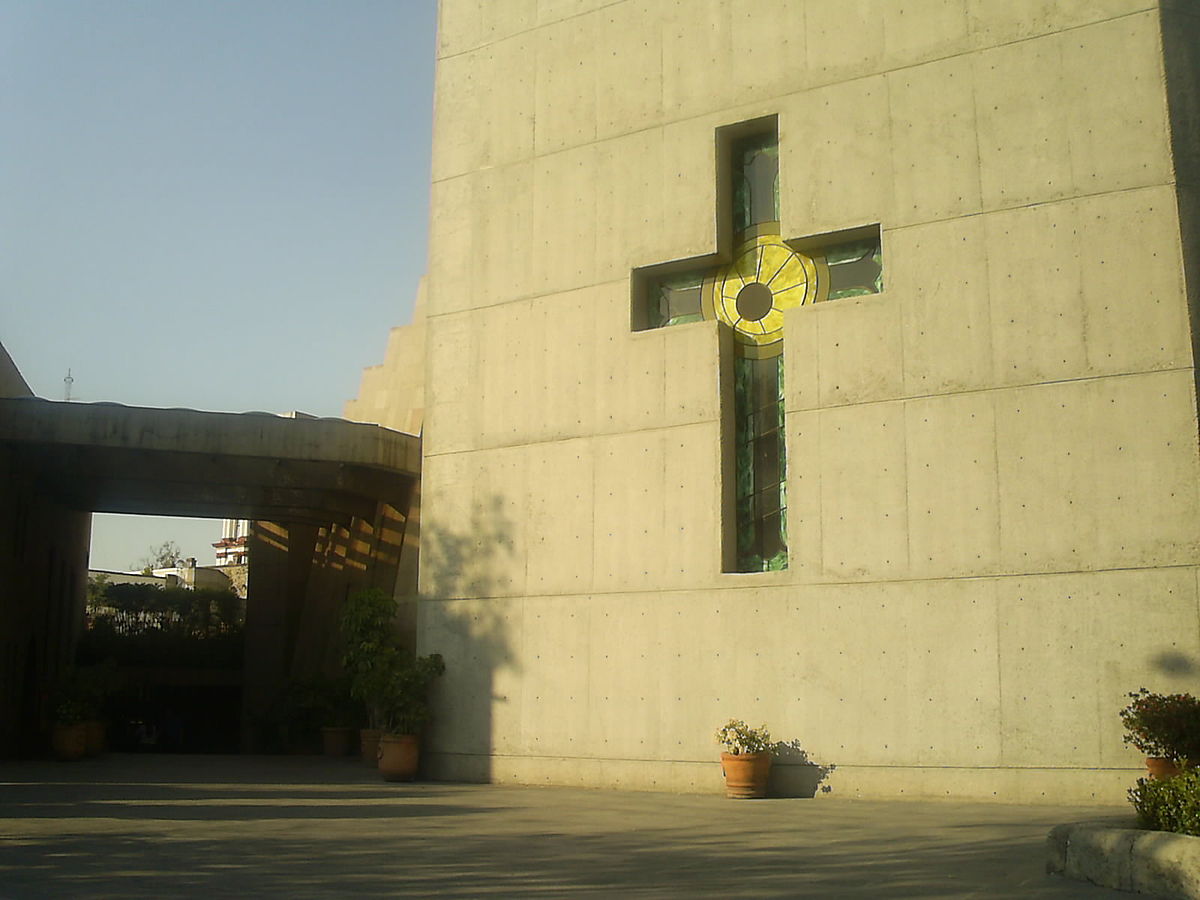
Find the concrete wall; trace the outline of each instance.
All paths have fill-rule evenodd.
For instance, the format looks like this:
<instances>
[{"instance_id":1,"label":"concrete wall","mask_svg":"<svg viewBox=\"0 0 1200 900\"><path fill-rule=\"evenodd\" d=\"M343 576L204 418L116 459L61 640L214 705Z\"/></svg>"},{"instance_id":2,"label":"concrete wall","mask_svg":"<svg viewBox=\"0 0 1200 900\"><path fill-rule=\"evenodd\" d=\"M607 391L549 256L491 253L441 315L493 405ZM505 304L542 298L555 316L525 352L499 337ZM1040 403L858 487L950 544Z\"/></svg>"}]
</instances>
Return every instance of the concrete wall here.
<instances>
[{"instance_id":1,"label":"concrete wall","mask_svg":"<svg viewBox=\"0 0 1200 900\"><path fill-rule=\"evenodd\" d=\"M1200 508L1194 359L1180 220L1196 225L1194 140L1172 153L1171 126L1196 129L1194 45L1170 29L1197 26L1188 4L1170 4L1165 72L1162 20L1153 0L876 2L442 0L439 44L428 287L420 647L447 657L430 760L443 777L715 791L721 780L711 733L730 716L769 723L777 739L797 741L820 771L794 755L780 767L779 789L871 796L938 795L1121 803L1139 760L1122 745L1117 713L1130 689L1193 690L1200 661L1197 573ZM719 334L714 322L630 333L630 269L716 251L714 129L765 115L779 116L783 234L790 238L881 222L885 255L885 292L788 312L786 322L791 566L783 573L721 573Z\"/></svg>"},{"instance_id":2,"label":"concrete wall","mask_svg":"<svg viewBox=\"0 0 1200 900\"><path fill-rule=\"evenodd\" d=\"M3 345L0 345L0 397L12 397L33 396L32 390L31 390Z\"/></svg>"},{"instance_id":3,"label":"concrete wall","mask_svg":"<svg viewBox=\"0 0 1200 900\"><path fill-rule=\"evenodd\" d=\"M344 410L344 417L354 421L377 423L409 434L419 435L422 429L424 409L425 347L425 279L419 285L411 323L390 330L384 363L366 368L362 374L358 395L347 403Z\"/></svg>"}]
</instances>

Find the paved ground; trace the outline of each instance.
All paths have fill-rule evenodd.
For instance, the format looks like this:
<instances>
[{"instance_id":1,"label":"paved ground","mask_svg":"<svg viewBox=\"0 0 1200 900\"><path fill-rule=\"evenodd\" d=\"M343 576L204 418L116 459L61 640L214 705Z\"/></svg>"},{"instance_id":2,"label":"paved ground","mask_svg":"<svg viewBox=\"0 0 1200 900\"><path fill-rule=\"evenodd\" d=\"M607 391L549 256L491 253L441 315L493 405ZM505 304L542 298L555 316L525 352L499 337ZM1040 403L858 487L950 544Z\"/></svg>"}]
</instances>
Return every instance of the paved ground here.
<instances>
[{"instance_id":1,"label":"paved ground","mask_svg":"<svg viewBox=\"0 0 1200 900\"><path fill-rule=\"evenodd\" d=\"M375 897L398 896L503 897L588 895L605 897L1024 898L1129 898L1135 896L1044 875L1045 837L1052 824L1091 819L1130 820L1119 808L1062 808L984 804L869 802L831 799L730 801L722 797L500 786L384 783L358 762L311 757L111 756L75 763L0 763L0 897Z\"/></svg>"}]
</instances>

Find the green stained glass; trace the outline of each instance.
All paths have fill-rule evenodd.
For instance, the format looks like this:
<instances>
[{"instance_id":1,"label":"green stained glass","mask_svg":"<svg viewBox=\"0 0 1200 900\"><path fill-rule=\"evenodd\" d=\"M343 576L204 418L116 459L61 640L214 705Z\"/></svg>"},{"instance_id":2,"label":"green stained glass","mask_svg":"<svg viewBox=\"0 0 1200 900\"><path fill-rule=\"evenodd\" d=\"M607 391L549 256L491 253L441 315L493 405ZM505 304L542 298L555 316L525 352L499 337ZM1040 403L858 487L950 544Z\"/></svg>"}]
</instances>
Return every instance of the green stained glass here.
<instances>
[{"instance_id":1,"label":"green stained glass","mask_svg":"<svg viewBox=\"0 0 1200 900\"><path fill-rule=\"evenodd\" d=\"M734 233L739 233L753 225L779 221L778 142L774 132L745 139L733 145L733 177L734 195L733 199Z\"/></svg>"},{"instance_id":2,"label":"green stained glass","mask_svg":"<svg viewBox=\"0 0 1200 900\"><path fill-rule=\"evenodd\" d=\"M739 355L734 362L735 383L734 414L735 421L734 452L735 471L737 571L745 572L775 570L787 567L786 518L786 448L783 407L783 357L779 355L765 359L754 359Z\"/></svg>"},{"instance_id":3,"label":"green stained glass","mask_svg":"<svg viewBox=\"0 0 1200 900\"><path fill-rule=\"evenodd\" d=\"M662 279L648 285L649 297L647 307L648 326L655 328L703 320L701 297L702 274L692 273L681 276Z\"/></svg>"},{"instance_id":4,"label":"green stained glass","mask_svg":"<svg viewBox=\"0 0 1200 900\"><path fill-rule=\"evenodd\" d=\"M830 284L828 296L830 300L878 293L882 291L883 266L881 240L877 236L873 239L848 242L827 246L824 251L830 274Z\"/></svg>"}]
</instances>

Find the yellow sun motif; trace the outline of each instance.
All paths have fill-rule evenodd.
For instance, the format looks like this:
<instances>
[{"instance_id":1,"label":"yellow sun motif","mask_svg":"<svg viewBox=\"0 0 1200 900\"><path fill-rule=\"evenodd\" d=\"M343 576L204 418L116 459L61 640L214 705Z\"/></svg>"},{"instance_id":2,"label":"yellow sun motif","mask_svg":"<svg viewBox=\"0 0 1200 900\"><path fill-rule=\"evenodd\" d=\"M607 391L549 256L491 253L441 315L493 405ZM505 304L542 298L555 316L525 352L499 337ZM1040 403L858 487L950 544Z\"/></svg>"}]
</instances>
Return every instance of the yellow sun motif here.
<instances>
[{"instance_id":1,"label":"yellow sun motif","mask_svg":"<svg viewBox=\"0 0 1200 900\"><path fill-rule=\"evenodd\" d=\"M828 271L823 259L810 257L796 251L785 243L778 233L752 235L739 245L730 264L706 278L702 287L702 304L705 318L721 320L731 327L744 355L753 358L767 358L782 353L783 309L819 302L828 292Z\"/></svg>"}]
</instances>

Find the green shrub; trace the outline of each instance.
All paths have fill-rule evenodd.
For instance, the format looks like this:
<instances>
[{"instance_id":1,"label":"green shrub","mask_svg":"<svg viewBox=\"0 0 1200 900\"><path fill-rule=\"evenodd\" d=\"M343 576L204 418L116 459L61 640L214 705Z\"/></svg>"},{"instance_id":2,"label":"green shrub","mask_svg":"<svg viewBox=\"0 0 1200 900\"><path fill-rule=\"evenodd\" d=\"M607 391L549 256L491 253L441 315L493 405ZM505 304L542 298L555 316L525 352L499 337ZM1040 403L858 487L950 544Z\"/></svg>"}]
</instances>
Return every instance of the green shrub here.
<instances>
[{"instance_id":1,"label":"green shrub","mask_svg":"<svg viewBox=\"0 0 1200 900\"><path fill-rule=\"evenodd\" d=\"M444 661L438 653L419 658L399 645L396 637L394 622L398 607L394 598L376 587L353 592L343 604L340 615L340 628L343 646L342 665L349 678L351 696L365 706L370 726L391 734L415 734L431 717L429 694L434 679L445 672Z\"/></svg>"},{"instance_id":2,"label":"green shrub","mask_svg":"<svg viewBox=\"0 0 1200 900\"><path fill-rule=\"evenodd\" d=\"M242 666L244 618L241 600L231 590L165 588L144 584L109 584L103 577L89 580L88 613L78 647L77 658L80 664L87 665L111 658L123 666L172 666L218 668L237 668Z\"/></svg>"},{"instance_id":3,"label":"green shrub","mask_svg":"<svg viewBox=\"0 0 1200 900\"><path fill-rule=\"evenodd\" d=\"M1124 741L1151 757L1200 760L1200 701L1189 694L1155 694L1143 687L1129 695L1131 701L1119 714L1126 731Z\"/></svg>"},{"instance_id":4,"label":"green shrub","mask_svg":"<svg viewBox=\"0 0 1200 900\"><path fill-rule=\"evenodd\" d=\"M380 694L380 728L387 734L417 734L430 719L432 713L429 701L429 693L434 679L445 672L444 660L439 653L411 659L401 652L386 654L382 669L388 674Z\"/></svg>"},{"instance_id":5,"label":"green shrub","mask_svg":"<svg viewBox=\"0 0 1200 900\"><path fill-rule=\"evenodd\" d=\"M1200 836L1200 770L1190 769L1179 775L1162 779L1139 778L1135 787L1129 790L1129 798L1137 813L1140 828Z\"/></svg>"}]
</instances>

